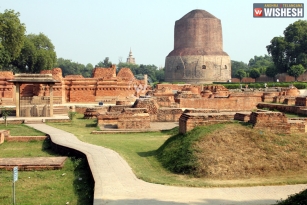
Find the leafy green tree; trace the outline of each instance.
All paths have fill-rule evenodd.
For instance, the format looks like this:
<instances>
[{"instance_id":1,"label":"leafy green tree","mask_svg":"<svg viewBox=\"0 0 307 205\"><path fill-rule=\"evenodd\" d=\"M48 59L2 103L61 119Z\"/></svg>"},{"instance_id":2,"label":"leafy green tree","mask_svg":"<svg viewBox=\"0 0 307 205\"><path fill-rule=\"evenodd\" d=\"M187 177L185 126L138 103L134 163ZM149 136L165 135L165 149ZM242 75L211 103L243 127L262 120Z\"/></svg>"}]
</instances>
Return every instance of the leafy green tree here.
<instances>
[{"instance_id":1,"label":"leafy green tree","mask_svg":"<svg viewBox=\"0 0 307 205\"><path fill-rule=\"evenodd\" d=\"M139 66L138 64L134 64L121 62L117 64L117 71L118 73L120 69L123 68L129 68L135 76L137 73L137 68L138 70Z\"/></svg>"},{"instance_id":2,"label":"leafy green tree","mask_svg":"<svg viewBox=\"0 0 307 205\"><path fill-rule=\"evenodd\" d=\"M287 56L286 55L286 50L287 44L284 39L284 37L275 37L271 40L271 44L267 46L268 53L271 54L275 67L279 70L279 73L282 73L287 71L288 67L288 63L289 61Z\"/></svg>"},{"instance_id":3,"label":"leafy green tree","mask_svg":"<svg viewBox=\"0 0 307 205\"><path fill-rule=\"evenodd\" d=\"M236 72L235 77L240 79L240 83L245 76L246 78L246 72L242 69L240 69Z\"/></svg>"},{"instance_id":4,"label":"leafy green tree","mask_svg":"<svg viewBox=\"0 0 307 205\"><path fill-rule=\"evenodd\" d=\"M165 75L164 77L165 73L165 69L163 68L161 69L159 69L155 71L156 78L158 82L163 82L165 79Z\"/></svg>"},{"instance_id":5,"label":"leafy green tree","mask_svg":"<svg viewBox=\"0 0 307 205\"><path fill-rule=\"evenodd\" d=\"M92 77L93 68L94 68L92 64L90 63L89 63L84 67L85 68L81 70L81 72L83 76L84 77L88 78Z\"/></svg>"},{"instance_id":6,"label":"leafy green tree","mask_svg":"<svg viewBox=\"0 0 307 205\"><path fill-rule=\"evenodd\" d=\"M250 59L248 64L249 68L262 68L262 69L267 67L273 63L272 58L272 57L268 55L263 55L265 56L253 56L255 57ZM259 70L261 74L263 72Z\"/></svg>"},{"instance_id":7,"label":"leafy green tree","mask_svg":"<svg viewBox=\"0 0 307 205\"><path fill-rule=\"evenodd\" d=\"M75 118L76 118L77 112L69 111L68 114L68 116L71 122L72 125Z\"/></svg>"},{"instance_id":8,"label":"leafy green tree","mask_svg":"<svg viewBox=\"0 0 307 205\"><path fill-rule=\"evenodd\" d=\"M32 71L29 71L29 66L30 68L30 69L34 67L36 63L37 59L37 54L35 46L31 41L30 39L26 38L25 39L24 44L21 51L20 55L15 60L11 62L17 69L17 70L15 71L23 73L30 72Z\"/></svg>"},{"instance_id":9,"label":"leafy green tree","mask_svg":"<svg viewBox=\"0 0 307 205\"><path fill-rule=\"evenodd\" d=\"M99 67L108 68L112 66L112 62L110 60L109 62L109 57L106 57L104 60L99 62L95 67Z\"/></svg>"},{"instance_id":10,"label":"leafy green tree","mask_svg":"<svg viewBox=\"0 0 307 205\"><path fill-rule=\"evenodd\" d=\"M258 69L254 68L250 70L249 75L251 78L255 79L260 77L260 73Z\"/></svg>"},{"instance_id":11,"label":"leafy green tree","mask_svg":"<svg viewBox=\"0 0 307 205\"><path fill-rule=\"evenodd\" d=\"M305 68L300 64L298 65L293 65L289 68L291 69L288 69L287 73L291 76L295 77L295 81L297 81L297 77L298 77L304 73L305 72Z\"/></svg>"},{"instance_id":12,"label":"leafy green tree","mask_svg":"<svg viewBox=\"0 0 307 205\"><path fill-rule=\"evenodd\" d=\"M236 77L236 74L238 70L248 70L248 65L245 63L241 61L240 62L238 61L231 60L231 77Z\"/></svg>"},{"instance_id":13,"label":"leafy green tree","mask_svg":"<svg viewBox=\"0 0 307 205\"><path fill-rule=\"evenodd\" d=\"M1 108L1 112L2 118L3 118L5 122L5 126L7 126L7 119L11 112L10 110L4 107Z\"/></svg>"},{"instance_id":14,"label":"leafy green tree","mask_svg":"<svg viewBox=\"0 0 307 205\"><path fill-rule=\"evenodd\" d=\"M271 44L267 46L267 51L272 57L274 63L276 67L280 73L287 72L292 65L297 65L301 64L303 67L307 67L307 20L299 20L291 24L287 27L284 32L284 37L280 36L281 37L275 37L271 40Z\"/></svg>"},{"instance_id":15,"label":"leafy green tree","mask_svg":"<svg viewBox=\"0 0 307 205\"><path fill-rule=\"evenodd\" d=\"M271 64L271 65L267 67L266 72L265 71L266 76L273 78L275 82L275 77L278 73L278 69L276 68L274 64Z\"/></svg>"},{"instance_id":16,"label":"leafy green tree","mask_svg":"<svg viewBox=\"0 0 307 205\"><path fill-rule=\"evenodd\" d=\"M10 62L18 57L24 43L24 36L26 29L24 24L20 22L19 17L20 14L18 12L14 12L14 10L5 10L4 13L0 13L0 69L8 69L9 65Z\"/></svg>"},{"instance_id":17,"label":"leafy green tree","mask_svg":"<svg viewBox=\"0 0 307 205\"><path fill-rule=\"evenodd\" d=\"M27 35L23 46L20 55L13 62L12 60L12 65L16 66L18 68L19 72L38 73L42 70L49 70L53 68L56 64L57 59L56 58L56 53L54 49L55 49L51 41L47 36L42 33L38 34L40 35L32 34Z\"/></svg>"},{"instance_id":18,"label":"leafy green tree","mask_svg":"<svg viewBox=\"0 0 307 205\"><path fill-rule=\"evenodd\" d=\"M60 58L58 58L57 61L57 67L61 68L63 76L72 75L81 75L84 77L92 77L93 65L91 64L90 63L85 66L82 64L76 62L72 62L71 60Z\"/></svg>"},{"instance_id":19,"label":"leafy green tree","mask_svg":"<svg viewBox=\"0 0 307 205\"><path fill-rule=\"evenodd\" d=\"M155 71L158 69L157 66L153 65L144 65L142 63L137 71L137 74L143 74L141 75L147 74L148 76L148 80L152 82L156 82L157 80Z\"/></svg>"},{"instance_id":20,"label":"leafy green tree","mask_svg":"<svg viewBox=\"0 0 307 205\"><path fill-rule=\"evenodd\" d=\"M31 34L27 36L34 45L36 49L36 56L37 58L34 66L33 67L29 67L29 70L33 73L38 73L42 70L49 70L53 68L56 64L57 60L56 55L55 48L51 41L47 36L42 33L38 34L40 35Z\"/></svg>"}]
</instances>

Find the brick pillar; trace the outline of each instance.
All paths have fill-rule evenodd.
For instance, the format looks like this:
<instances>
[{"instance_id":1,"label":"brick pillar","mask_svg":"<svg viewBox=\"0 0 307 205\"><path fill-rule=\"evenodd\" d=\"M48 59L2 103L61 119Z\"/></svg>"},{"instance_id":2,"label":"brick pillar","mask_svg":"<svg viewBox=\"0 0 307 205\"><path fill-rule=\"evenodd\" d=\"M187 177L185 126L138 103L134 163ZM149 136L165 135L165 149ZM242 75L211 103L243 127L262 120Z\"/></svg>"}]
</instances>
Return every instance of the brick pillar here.
<instances>
[{"instance_id":1,"label":"brick pillar","mask_svg":"<svg viewBox=\"0 0 307 205\"><path fill-rule=\"evenodd\" d=\"M16 86L15 98L16 110L16 117L20 117L20 84L18 83L17 82L15 86Z\"/></svg>"},{"instance_id":2,"label":"brick pillar","mask_svg":"<svg viewBox=\"0 0 307 205\"><path fill-rule=\"evenodd\" d=\"M147 85L148 79L148 75L146 73L144 76L144 85L146 89L148 85L148 83Z\"/></svg>"},{"instance_id":3,"label":"brick pillar","mask_svg":"<svg viewBox=\"0 0 307 205\"><path fill-rule=\"evenodd\" d=\"M50 117L53 117L53 85L50 84L49 86L50 98Z\"/></svg>"}]
</instances>

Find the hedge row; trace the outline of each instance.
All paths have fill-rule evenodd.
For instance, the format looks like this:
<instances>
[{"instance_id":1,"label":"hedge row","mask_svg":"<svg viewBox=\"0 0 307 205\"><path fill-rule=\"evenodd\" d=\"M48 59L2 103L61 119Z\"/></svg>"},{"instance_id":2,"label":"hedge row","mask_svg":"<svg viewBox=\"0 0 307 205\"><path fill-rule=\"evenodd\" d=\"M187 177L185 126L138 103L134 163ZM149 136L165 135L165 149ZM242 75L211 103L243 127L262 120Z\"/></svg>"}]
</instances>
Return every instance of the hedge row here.
<instances>
[{"instance_id":1,"label":"hedge row","mask_svg":"<svg viewBox=\"0 0 307 205\"><path fill-rule=\"evenodd\" d=\"M253 88L257 89L261 88L265 88L265 87L265 83L230 83L216 83L214 84L218 84L222 85L228 89L240 89L242 85L242 88L245 88L246 85L248 85L248 88ZM307 82L293 82L295 83L287 82L278 83L276 82L268 82L270 83L266 83L267 84L266 86L269 87L288 87L291 85L292 85L299 89L307 89Z\"/></svg>"}]
</instances>

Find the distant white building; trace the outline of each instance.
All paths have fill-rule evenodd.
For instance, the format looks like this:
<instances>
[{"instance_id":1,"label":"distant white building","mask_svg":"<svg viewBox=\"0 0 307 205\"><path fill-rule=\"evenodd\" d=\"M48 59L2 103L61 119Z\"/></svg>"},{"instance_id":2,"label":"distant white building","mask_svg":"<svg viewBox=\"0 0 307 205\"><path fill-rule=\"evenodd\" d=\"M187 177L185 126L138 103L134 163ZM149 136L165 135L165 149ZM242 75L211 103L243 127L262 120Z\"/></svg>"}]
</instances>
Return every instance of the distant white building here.
<instances>
[{"instance_id":1,"label":"distant white building","mask_svg":"<svg viewBox=\"0 0 307 205\"><path fill-rule=\"evenodd\" d=\"M132 52L130 47L130 50L129 55L126 62L126 63L135 64L135 57L134 59Z\"/></svg>"}]
</instances>

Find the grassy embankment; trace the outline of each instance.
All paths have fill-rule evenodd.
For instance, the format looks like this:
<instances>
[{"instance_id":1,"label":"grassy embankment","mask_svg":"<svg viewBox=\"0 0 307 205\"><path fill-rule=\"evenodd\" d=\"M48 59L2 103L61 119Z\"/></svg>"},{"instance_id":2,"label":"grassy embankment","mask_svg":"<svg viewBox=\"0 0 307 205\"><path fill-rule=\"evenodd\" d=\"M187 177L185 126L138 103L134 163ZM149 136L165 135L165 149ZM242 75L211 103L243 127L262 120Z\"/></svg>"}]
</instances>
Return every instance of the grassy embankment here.
<instances>
[{"instance_id":1,"label":"grassy embankment","mask_svg":"<svg viewBox=\"0 0 307 205\"><path fill-rule=\"evenodd\" d=\"M94 120L83 120L80 115L73 124L63 123L51 124L54 126L75 134L81 140L90 143L110 148L118 152L122 157L126 159L136 175L143 180L154 183L184 186L209 187L218 186L244 186L307 183L305 175L307 167L307 152L305 148L307 144L307 139L303 134L291 135L280 135L262 130L257 130L245 125L237 123L216 125L208 127L201 127L196 129L185 135L177 134L178 130L173 130L173 132L167 132L116 134L105 134L95 135L89 134L91 130L96 130L95 124Z\"/></svg>"}]
</instances>

